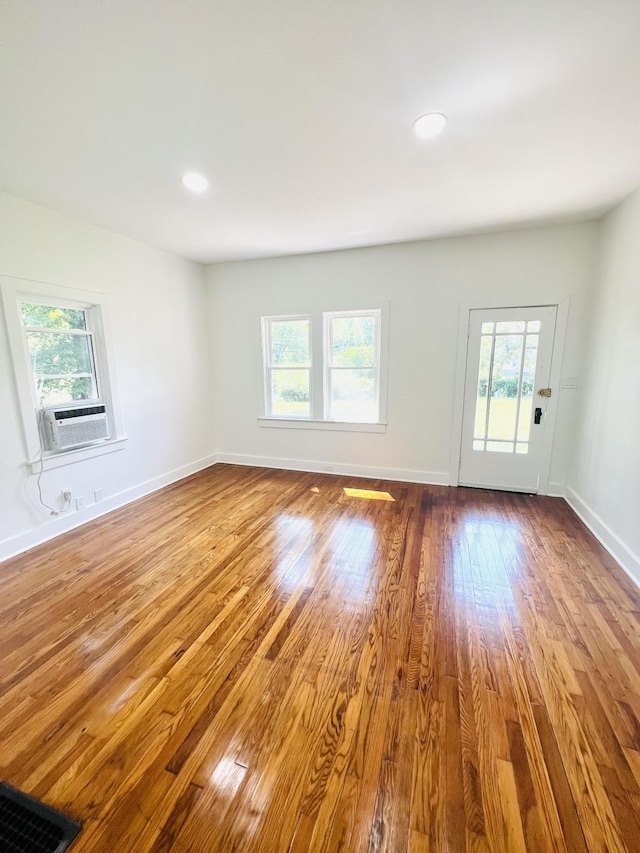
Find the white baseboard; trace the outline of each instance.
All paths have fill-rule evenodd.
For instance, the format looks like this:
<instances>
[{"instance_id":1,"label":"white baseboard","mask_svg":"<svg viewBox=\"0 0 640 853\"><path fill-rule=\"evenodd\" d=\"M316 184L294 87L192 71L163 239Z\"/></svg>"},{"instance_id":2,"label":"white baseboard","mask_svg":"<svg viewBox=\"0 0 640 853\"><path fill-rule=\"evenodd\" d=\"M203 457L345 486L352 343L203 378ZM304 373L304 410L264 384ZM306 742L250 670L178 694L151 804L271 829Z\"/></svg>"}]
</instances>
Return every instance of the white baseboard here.
<instances>
[{"instance_id":1,"label":"white baseboard","mask_svg":"<svg viewBox=\"0 0 640 853\"><path fill-rule=\"evenodd\" d=\"M310 460L290 459L278 457L270 457L223 453L217 453L217 462L238 465L245 465L298 471L312 473L328 473L343 476L352 476L370 479L377 479L433 485L449 485L449 472L432 472L413 469L395 468L390 468L379 466L368 466L343 463L329 463Z\"/></svg>"},{"instance_id":2,"label":"white baseboard","mask_svg":"<svg viewBox=\"0 0 640 853\"><path fill-rule=\"evenodd\" d=\"M98 503L90 504L82 510L53 518L41 527L7 539L0 541L0 562L10 558L82 525L201 470L217 463L217 455L213 454L118 493Z\"/></svg>"},{"instance_id":3,"label":"white baseboard","mask_svg":"<svg viewBox=\"0 0 640 853\"><path fill-rule=\"evenodd\" d=\"M67 515L58 516L37 529L0 541L0 562L8 559L111 512L136 500L219 462L235 465L245 465L317 473L322 473L423 484L448 486L449 472L433 472L410 469L367 466L344 463L329 463L305 460L223 453L217 453L208 456L118 493L101 502L92 504L80 511ZM560 483L549 483L548 496L563 497L582 521L635 583L640 587L640 560L613 531L580 497L572 488Z\"/></svg>"},{"instance_id":4,"label":"white baseboard","mask_svg":"<svg viewBox=\"0 0 640 853\"><path fill-rule=\"evenodd\" d=\"M597 515L571 487L567 486L565 498L567 502L582 521L628 575L640 588L640 557L633 553L611 528Z\"/></svg>"},{"instance_id":5,"label":"white baseboard","mask_svg":"<svg viewBox=\"0 0 640 853\"><path fill-rule=\"evenodd\" d=\"M38 528L10 538L0 541L0 562L4 561L76 528L203 469L221 462L231 464L286 469L314 473L331 473L339 475L437 485L448 485L448 473L344 464L332 464L302 460L220 453L211 455L111 496L101 502L88 505L82 510L53 518Z\"/></svg>"},{"instance_id":6,"label":"white baseboard","mask_svg":"<svg viewBox=\"0 0 640 853\"><path fill-rule=\"evenodd\" d=\"M547 490L546 495L552 497L557 497L566 498L566 484L562 483L554 482L549 482L547 486Z\"/></svg>"}]
</instances>

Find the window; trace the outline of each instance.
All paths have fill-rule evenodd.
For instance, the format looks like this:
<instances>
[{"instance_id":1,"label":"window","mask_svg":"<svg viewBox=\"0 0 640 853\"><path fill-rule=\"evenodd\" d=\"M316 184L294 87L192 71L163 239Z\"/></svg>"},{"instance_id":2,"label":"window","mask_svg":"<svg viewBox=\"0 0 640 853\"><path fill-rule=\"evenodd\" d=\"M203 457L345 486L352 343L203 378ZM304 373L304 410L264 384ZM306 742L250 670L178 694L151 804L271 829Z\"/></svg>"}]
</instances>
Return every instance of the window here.
<instances>
[{"instance_id":1,"label":"window","mask_svg":"<svg viewBox=\"0 0 640 853\"><path fill-rule=\"evenodd\" d=\"M261 425L318 428L367 429L371 431L384 431L384 412L386 370L384 346L386 337L383 331L386 321L386 312L382 307L368 310L342 311L313 311L303 314L262 317L264 407Z\"/></svg>"},{"instance_id":2,"label":"window","mask_svg":"<svg viewBox=\"0 0 640 853\"><path fill-rule=\"evenodd\" d=\"M11 350L17 393L25 440L27 466L33 473L122 449L126 441L112 366L113 359L105 326L104 309L107 301L104 294L2 276L0 282L6 326ZM58 452L50 452L42 449L39 426L43 407L72 405L76 403L103 404L108 412L112 435L110 439L100 444Z\"/></svg>"},{"instance_id":3,"label":"window","mask_svg":"<svg viewBox=\"0 0 640 853\"><path fill-rule=\"evenodd\" d=\"M380 311L325 313L325 360L326 378L325 419L339 421L374 422L378 420L380 332Z\"/></svg>"},{"instance_id":4,"label":"window","mask_svg":"<svg viewBox=\"0 0 640 853\"><path fill-rule=\"evenodd\" d=\"M89 326L89 312L83 307L70 308L59 305L30 302L20 302L20 311L29 355L37 405L41 407L49 405L71 403L75 401L98 401L99 393L95 363L93 334Z\"/></svg>"},{"instance_id":5,"label":"window","mask_svg":"<svg viewBox=\"0 0 640 853\"><path fill-rule=\"evenodd\" d=\"M311 317L289 317L287 318L265 318L264 323L266 381L268 408L268 414L275 417L306 418L311 417Z\"/></svg>"}]
</instances>

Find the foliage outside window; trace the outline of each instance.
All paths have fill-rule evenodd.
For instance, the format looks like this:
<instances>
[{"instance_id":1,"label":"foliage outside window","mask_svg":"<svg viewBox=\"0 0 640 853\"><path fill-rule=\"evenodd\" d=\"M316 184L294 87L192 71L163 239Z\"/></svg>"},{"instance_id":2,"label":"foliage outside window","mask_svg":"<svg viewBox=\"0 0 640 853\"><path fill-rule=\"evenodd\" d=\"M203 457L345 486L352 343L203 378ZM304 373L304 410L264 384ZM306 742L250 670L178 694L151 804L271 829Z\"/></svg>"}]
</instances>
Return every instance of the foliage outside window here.
<instances>
[{"instance_id":1,"label":"foliage outside window","mask_svg":"<svg viewBox=\"0 0 640 853\"><path fill-rule=\"evenodd\" d=\"M326 312L309 315L262 317L263 343L263 360L266 416L272 418L332 421L342 423L378 423L380 415L380 370L381 310Z\"/></svg>"},{"instance_id":2,"label":"foliage outside window","mask_svg":"<svg viewBox=\"0 0 640 853\"><path fill-rule=\"evenodd\" d=\"M0 276L0 292L16 387L20 418L23 429L26 466L30 473L39 475L44 471L96 456L124 450L126 439L114 369L115 359L111 348L106 311L108 300L104 293L48 283ZM41 411L43 407L82 407L102 403L111 417L113 436L108 442L60 453L42 450Z\"/></svg>"},{"instance_id":3,"label":"foliage outside window","mask_svg":"<svg viewBox=\"0 0 640 853\"><path fill-rule=\"evenodd\" d=\"M311 416L311 322L309 317L301 318L267 318L265 322L266 342L265 352L267 396L270 415L278 417L307 418Z\"/></svg>"},{"instance_id":4,"label":"foliage outside window","mask_svg":"<svg viewBox=\"0 0 640 853\"><path fill-rule=\"evenodd\" d=\"M375 422L378 418L379 312L363 313L348 312L325 314L326 352L325 359L327 392L325 418L332 420L364 422Z\"/></svg>"},{"instance_id":5,"label":"foliage outside window","mask_svg":"<svg viewBox=\"0 0 640 853\"><path fill-rule=\"evenodd\" d=\"M88 311L80 307L74 308L28 302L20 302L20 312L27 345L38 405L43 406L93 400L98 400L98 383L96 373L93 338L88 322Z\"/></svg>"}]
</instances>

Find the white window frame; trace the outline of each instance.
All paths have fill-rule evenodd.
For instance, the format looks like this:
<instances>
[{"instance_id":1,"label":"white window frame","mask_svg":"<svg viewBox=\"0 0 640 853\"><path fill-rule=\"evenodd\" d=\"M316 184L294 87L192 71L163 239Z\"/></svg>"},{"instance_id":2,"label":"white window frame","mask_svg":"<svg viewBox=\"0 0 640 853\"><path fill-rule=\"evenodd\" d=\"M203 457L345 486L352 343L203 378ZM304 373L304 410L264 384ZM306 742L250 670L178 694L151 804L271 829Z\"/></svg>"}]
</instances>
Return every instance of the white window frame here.
<instances>
[{"instance_id":1,"label":"white window frame","mask_svg":"<svg viewBox=\"0 0 640 853\"><path fill-rule=\"evenodd\" d=\"M284 417L273 412L273 400L271 391L272 385L272 374L274 370L309 370L309 391L310 395L309 416L300 415L288 419L299 420L311 418L314 411L313 376L313 327L312 316L308 314L297 314L294 315L270 316L262 318L263 363L264 367L263 373L265 410L267 417L278 419ZM272 327L275 322L294 322L296 321L307 321L309 325L309 366L274 366L272 362Z\"/></svg>"},{"instance_id":2,"label":"white window frame","mask_svg":"<svg viewBox=\"0 0 640 853\"><path fill-rule=\"evenodd\" d=\"M376 302L368 307L345 305L304 306L275 312L261 315L257 318L262 344L260 351L259 376L260 399L258 421L260 427L272 428L326 430L381 433L386 432L387 426L388 337L389 331L389 302ZM376 382L378 420L373 422L361 422L327 418L327 390L328 338L327 329L328 317L339 316L368 316L372 314L378 316L376 350L377 359ZM269 340L266 330L270 321L304 319L311 318L311 413L310 417L291 417L273 416L270 412L271 408L267 350Z\"/></svg>"},{"instance_id":3,"label":"white window frame","mask_svg":"<svg viewBox=\"0 0 640 853\"><path fill-rule=\"evenodd\" d=\"M17 302L19 311L22 304L30 304L82 311L85 318L85 329L58 329L25 325L21 316L21 324L25 349L25 354L29 359L31 382L33 393L33 403L36 408L50 408L50 405L41 405L38 399L36 376L33 371L27 337L29 332L33 332L52 335L61 334L88 338L90 343L90 355L92 367L92 372L86 375L95 378L96 396L89 397L77 402L78 407L83 403L90 405L102 403L101 395L102 383L96 351L96 343L93 325L95 312L90 304L50 297L32 297L28 299L21 295ZM73 406L75 401L68 404Z\"/></svg>"},{"instance_id":4,"label":"white window frame","mask_svg":"<svg viewBox=\"0 0 640 853\"><path fill-rule=\"evenodd\" d=\"M107 300L105 294L63 287L51 284L1 276L0 283L7 331L14 369L15 383L23 431L25 454L25 464L31 474L123 449L126 439L119 400L113 355L108 331ZM37 398L35 382L21 311L21 303L43 304L84 310L87 321L87 331L91 335L98 399L86 401L88 405L99 403L104 405L110 416L111 438L102 443L61 452L43 451L38 420L41 407Z\"/></svg>"},{"instance_id":5,"label":"white window frame","mask_svg":"<svg viewBox=\"0 0 640 853\"><path fill-rule=\"evenodd\" d=\"M324 351L323 356L324 378L324 420L348 423L357 422L351 419L341 419L334 417L331 412L332 392L332 379L333 371L340 370L351 370L355 368L337 367L332 364L333 356L333 344L332 323L333 319L364 317L373 317L375 322L374 364L362 369L374 369L374 399L375 407L378 417L373 423L379 422L380 402L380 368L381 310L376 308L371 310L323 312L323 335Z\"/></svg>"}]
</instances>

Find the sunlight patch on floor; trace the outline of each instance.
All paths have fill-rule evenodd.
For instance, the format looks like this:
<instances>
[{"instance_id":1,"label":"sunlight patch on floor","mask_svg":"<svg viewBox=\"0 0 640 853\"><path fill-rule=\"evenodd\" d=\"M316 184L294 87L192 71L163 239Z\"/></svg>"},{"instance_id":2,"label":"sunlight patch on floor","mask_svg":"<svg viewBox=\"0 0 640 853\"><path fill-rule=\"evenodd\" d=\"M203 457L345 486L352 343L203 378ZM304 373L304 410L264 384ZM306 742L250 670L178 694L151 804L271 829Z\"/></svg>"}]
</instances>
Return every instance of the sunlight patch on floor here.
<instances>
[{"instance_id":1,"label":"sunlight patch on floor","mask_svg":"<svg viewBox=\"0 0 640 853\"><path fill-rule=\"evenodd\" d=\"M395 499L387 492L363 489L357 489L344 487L345 494L349 497L357 497L365 499L387 501L395 502Z\"/></svg>"}]
</instances>

